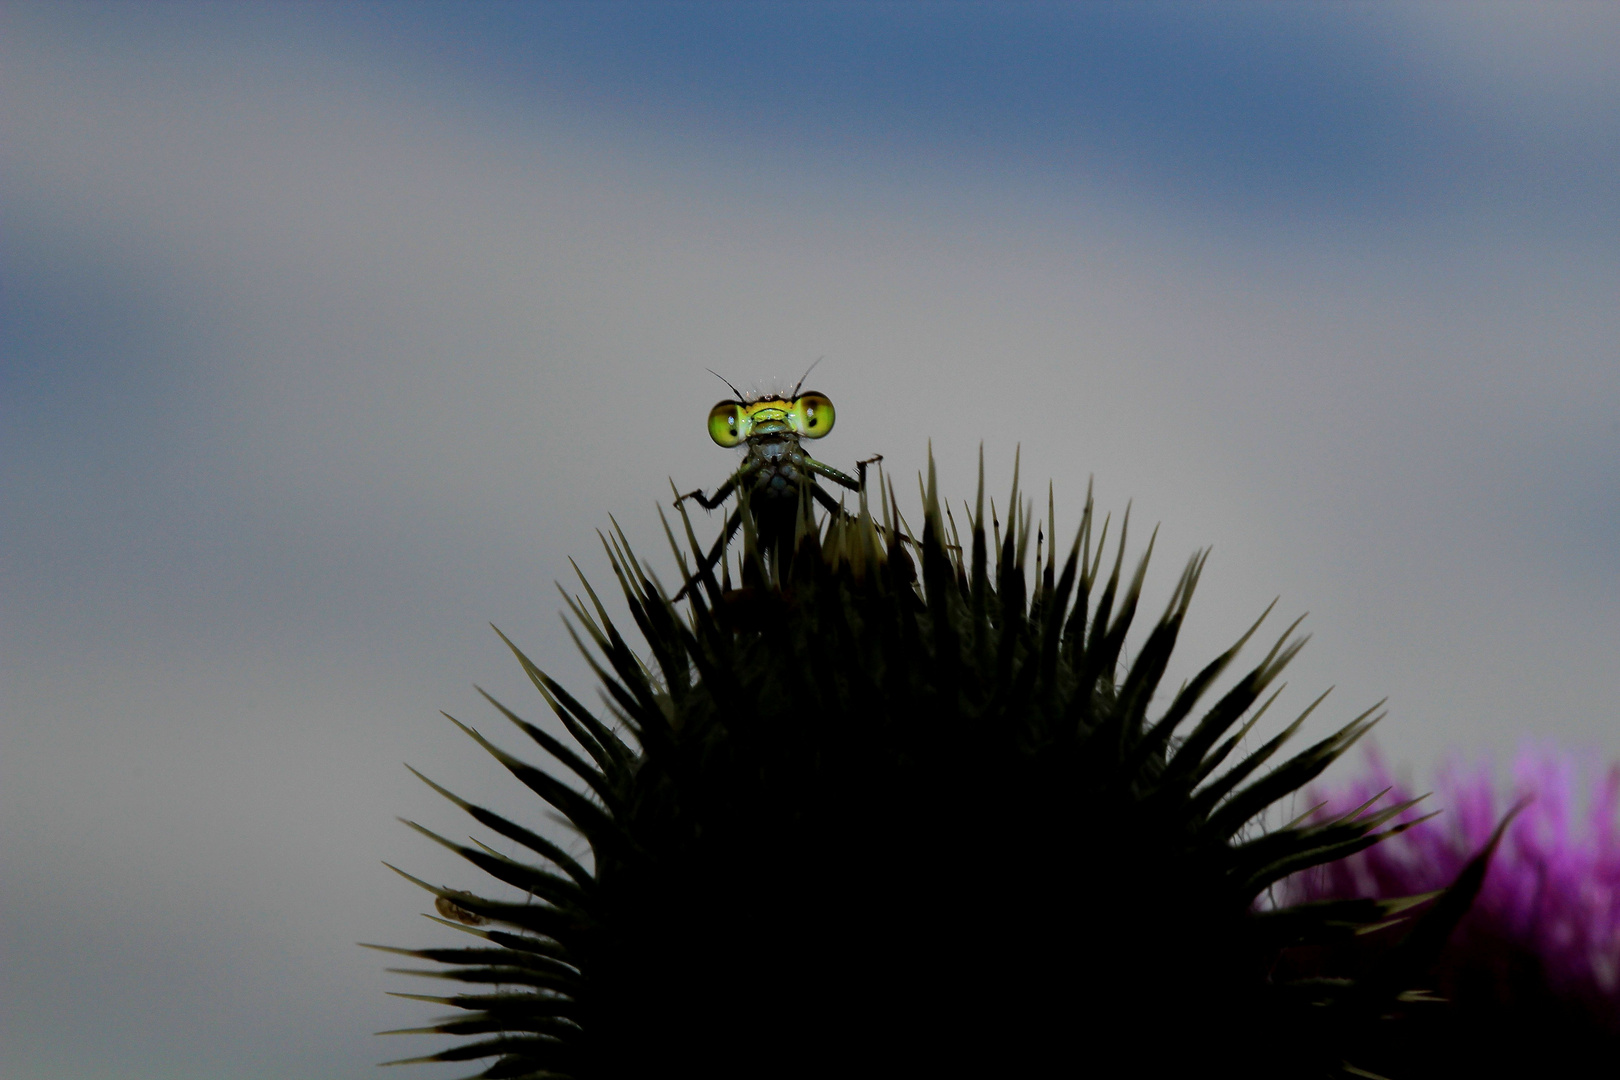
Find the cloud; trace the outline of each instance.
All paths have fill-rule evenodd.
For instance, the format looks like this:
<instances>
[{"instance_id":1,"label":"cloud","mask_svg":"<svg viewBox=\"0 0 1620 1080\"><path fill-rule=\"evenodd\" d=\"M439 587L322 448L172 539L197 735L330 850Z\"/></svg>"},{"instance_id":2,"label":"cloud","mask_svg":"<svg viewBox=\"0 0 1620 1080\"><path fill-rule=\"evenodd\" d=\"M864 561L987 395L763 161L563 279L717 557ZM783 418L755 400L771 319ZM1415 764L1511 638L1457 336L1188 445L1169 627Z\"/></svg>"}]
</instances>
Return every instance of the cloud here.
<instances>
[{"instance_id":1,"label":"cloud","mask_svg":"<svg viewBox=\"0 0 1620 1080\"><path fill-rule=\"evenodd\" d=\"M816 381L839 405L839 429L823 445L834 465L884 452L903 488L933 441L946 488L968 496L980 439L1000 493L1021 442L1026 481L1051 476L1072 523L1089 472L1108 509L1135 498L1133 530L1163 520L1161 587L1191 550L1217 550L1188 631L1188 665L1223 647L1277 591L1319 634L1296 674L1300 704L1338 682L1323 724L1395 695L1385 744L1423 760L1458 742L1508 745L1528 722L1612 752L1617 430L1613 246L1601 242L1607 208L1579 153L1561 217L1507 216L1483 195L1471 211L1413 189L1435 158L1406 152L1412 124L1449 105L1407 76L1379 86L1378 71L1443 73L1446 44L1476 31L1444 22L1353 26L1257 8L1218 34L1168 27L1137 9L1065 20L1046 10L918 27L896 7L871 30L826 15L805 44L761 18L721 34L708 14L682 25L685 45L663 56L630 10L522 9L539 21L522 32L486 13L478 19L422 8L420 25L378 9L17 8L0 75L0 595L7 611L0 780L8 921L7 1076L365 1074L388 1051L360 1036L411 1019L379 990L402 985L348 943L358 939L408 942L423 902L376 864L383 857L445 881L466 875L391 821L393 812L462 827L397 766L402 759L533 820L535 809L438 719L446 708L499 732L467 686L474 679L535 713L484 620L495 620L572 685L589 684L555 616L569 552L602 578L594 534L612 512L651 559L665 567L651 507L669 488L714 485L732 460L702 435L718 388L704 368L742 381L793 377L825 353ZM1461 75L1431 76L1481 116L1491 112ZM1601 75L1547 94L1583 94L1602 129ZM1507 156L1506 174L1532 177L1543 140ZM1083 77L1065 66L1066 49L1111 60ZM67 1041L53 1035L71 1014L97 1018Z\"/></svg>"}]
</instances>

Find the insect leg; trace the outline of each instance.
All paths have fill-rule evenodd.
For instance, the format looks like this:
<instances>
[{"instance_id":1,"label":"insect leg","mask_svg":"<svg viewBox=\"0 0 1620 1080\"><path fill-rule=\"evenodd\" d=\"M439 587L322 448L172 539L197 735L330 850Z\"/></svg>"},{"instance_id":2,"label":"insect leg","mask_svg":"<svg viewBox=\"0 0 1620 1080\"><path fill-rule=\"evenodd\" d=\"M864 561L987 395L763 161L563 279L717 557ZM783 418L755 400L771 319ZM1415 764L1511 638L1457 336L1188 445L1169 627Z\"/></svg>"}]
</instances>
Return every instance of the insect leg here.
<instances>
[{"instance_id":1,"label":"insect leg","mask_svg":"<svg viewBox=\"0 0 1620 1080\"><path fill-rule=\"evenodd\" d=\"M830 513L836 517L841 516L848 516L846 511L833 499L831 495L817 485L813 483L808 485L811 495Z\"/></svg>"},{"instance_id":2,"label":"insect leg","mask_svg":"<svg viewBox=\"0 0 1620 1080\"><path fill-rule=\"evenodd\" d=\"M866 470L868 465L882 460L882 455L876 455L871 458L857 462L859 479L853 478L831 466L809 457L805 457L805 465L811 472L827 478L851 490L858 491L864 490Z\"/></svg>"},{"instance_id":3,"label":"insect leg","mask_svg":"<svg viewBox=\"0 0 1620 1080\"><path fill-rule=\"evenodd\" d=\"M683 598L693 585L701 580L710 585L716 595L719 591L719 584L714 580L713 569L719 563L730 540L742 524L742 511L740 507L729 514L725 527L708 555L701 560L689 581L677 592L673 599L677 601Z\"/></svg>"},{"instance_id":4,"label":"insect leg","mask_svg":"<svg viewBox=\"0 0 1620 1080\"><path fill-rule=\"evenodd\" d=\"M675 505L685 500L691 499L696 501L707 510L712 510L719 506L730 494L736 485L736 477L731 477L711 496L705 496L701 488L678 496Z\"/></svg>"},{"instance_id":5,"label":"insect leg","mask_svg":"<svg viewBox=\"0 0 1620 1080\"><path fill-rule=\"evenodd\" d=\"M712 496L705 496L700 489L677 496L676 505L687 499L694 499L707 510L712 510L719 506L736 488L740 483L751 477L761 468L763 463L758 460L746 464L724 482Z\"/></svg>"},{"instance_id":6,"label":"insect leg","mask_svg":"<svg viewBox=\"0 0 1620 1080\"><path fill-rule=\"evenodd\" d=\"M810 485L811 493L826 510L836 517L841 516L847 519L852 519L852 515L833 499L831 495L816 485ZM889 529L883 523L873 522L879 533L886 539L890 538ZM898 537L902 542L916 546L916 542L903 533L898 533ZM860 465L869 464L864 462Z\"/></svg>"},{"instance_id":7,"label":"insect leg","mask_svg":"<svg viewBox=\"0 0 1620 1080\"><path fill-rule=\"evenodd\" d=\"M804 460L806 468L811 472L833 481L851 490L858 491L862 488L862 483L831 466L807 456Z\"/></svg>"},{"instance_id":8,"label":"insect leg","mask_svg":"<svg viewBox=\"0 0 1620 1080\"><path fill-rule=\"evenodd\" d=\"M866 480L866 470L868 465L883 461L883 455L877 454L869 458L857 462L857 466L860 488L863 491Z\"/></svg>"}]
</instances>

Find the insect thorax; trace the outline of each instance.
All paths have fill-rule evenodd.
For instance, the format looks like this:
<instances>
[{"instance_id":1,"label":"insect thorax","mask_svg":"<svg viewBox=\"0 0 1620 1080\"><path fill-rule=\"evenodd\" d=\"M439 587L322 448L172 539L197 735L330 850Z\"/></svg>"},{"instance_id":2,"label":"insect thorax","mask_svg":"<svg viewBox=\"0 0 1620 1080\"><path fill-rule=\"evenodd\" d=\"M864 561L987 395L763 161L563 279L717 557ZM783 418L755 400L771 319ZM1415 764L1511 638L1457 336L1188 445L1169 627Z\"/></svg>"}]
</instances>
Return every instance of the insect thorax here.
<instances>
[{"instance_id":1,"label":"insect thorax","mask_svg":"<svg viewBox=\"0 0 1620 1080\"><path fill-rule=\"evenodd\" d=\"M797 500L800 483L813 482L797 437L792 435L778 436L773 435L750 440L749 457L762 465L750 486L752 498Z\"/></svg>"}]
</instances>

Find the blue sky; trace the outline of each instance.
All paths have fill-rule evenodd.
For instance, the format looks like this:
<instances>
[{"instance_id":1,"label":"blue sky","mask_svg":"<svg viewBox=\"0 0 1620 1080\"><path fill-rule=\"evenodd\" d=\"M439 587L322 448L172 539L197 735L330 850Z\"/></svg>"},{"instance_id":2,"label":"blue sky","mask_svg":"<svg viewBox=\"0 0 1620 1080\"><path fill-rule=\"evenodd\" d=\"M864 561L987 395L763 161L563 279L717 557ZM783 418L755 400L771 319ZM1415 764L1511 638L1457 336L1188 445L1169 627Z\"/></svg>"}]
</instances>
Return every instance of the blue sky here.
<instances>
[{"instance_id":1,"label":"blue sky","mask_svg":"<svg viewBox=\"0 0 1620 1080\"><path fill-rule=\"evenodd\" d=\"M1337 685L1312 724L1337 724L1388 695L1385 751L1419 771L1452 752L1509 752L1524 737L1552 738L1598 762L1620 758L1620 411L1620 191L1620 21L1611 5L5 5L0 8L0 552L0 1071L10 1078L363 1076L397 1049L368 1033L422 1019L384 989L413 989L353 941L427 942L422 899L378 860L455 883L473 878L392 821L463 827L399 762L531 819L536 809L438 717L441 707L501 738L471 683L540 712L486 624L496 622L570 685L590 682L557 617L570 554L601 581L596 532L613 514L656 561L656 501L724 476L731 460L703 434L717 369L741 385L794 378L821 355L815 381L840 409L823 456L842 467L875 451L908 483L933 444L946 488L967 496L980 441L999 487L1021 444L1025 479L1050 477L1068 523L1093 475L1102 507L1160 524L1158 598L1187 553L1215 546L1187 631L1187 667L1221 649L1275 595L1316 634L1294 673L1296 706Z\"/></svg>"},{"instance_id":2,"label":"blue sky","mask_svg":"<svg viewBox=\"0 0 1620 1080\"><path fill-rule=\"evenodd\" d=\"M837 173L879 154L932 170L961 170L980 182L1035 188L1057 196L1120 185L1238 228L1276 228L1279 218L1397 229L1434 222L1470 203L1514 201L1519 215L1578 234L1615 227L1614 102L1582 102L1606 131L1581 122L1528 129L1511 114L1536 103L1522 99L1502 115L1455 84L1411 38L1440 13L1363 6L1313 10L1275 4L1200 6L1169 4L739 5L486 5L469 15L436 7L350 9L351 32L385 42L482 98L505 105L550 98L594 118L602 115L671 151L746 155ZM1579 87L1515 86L1512 70L1496 75L1510 95L1566 97L1548 107L1563 110Z\"/></svg>"}]
</instances>

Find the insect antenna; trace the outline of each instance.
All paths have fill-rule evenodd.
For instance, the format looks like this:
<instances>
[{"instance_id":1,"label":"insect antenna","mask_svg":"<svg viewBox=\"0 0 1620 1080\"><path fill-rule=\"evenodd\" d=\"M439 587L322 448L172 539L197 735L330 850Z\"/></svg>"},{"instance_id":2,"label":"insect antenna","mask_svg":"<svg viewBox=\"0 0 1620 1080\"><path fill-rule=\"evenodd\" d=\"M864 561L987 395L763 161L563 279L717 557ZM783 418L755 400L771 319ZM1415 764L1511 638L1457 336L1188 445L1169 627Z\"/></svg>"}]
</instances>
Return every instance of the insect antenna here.
<instances>
[{"instance_id":1,"label":"insect antenna","mask_svg":"<svg viewBox=\"0 0 1620 1080\"><path fill-rule=\"evenodd\" d=\"M789 401L795 400L798 396L799 392L809 375L814 369L825 358L824 355L813 362L809 367L788 396Z\"/></svg>"},{"instance_id":2,"label":"insect antenna","mask_svg":"<svg viewBox=\"0 0 1620 1080\"><path fill-rule=\"evenodd\" d=\"M711 369L704 369L718 378L730 388L736 396L736 399L741 402L745 401L745 395L726 379Z\"/></svg>"}]
</instances>

